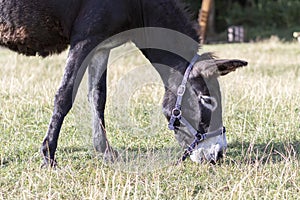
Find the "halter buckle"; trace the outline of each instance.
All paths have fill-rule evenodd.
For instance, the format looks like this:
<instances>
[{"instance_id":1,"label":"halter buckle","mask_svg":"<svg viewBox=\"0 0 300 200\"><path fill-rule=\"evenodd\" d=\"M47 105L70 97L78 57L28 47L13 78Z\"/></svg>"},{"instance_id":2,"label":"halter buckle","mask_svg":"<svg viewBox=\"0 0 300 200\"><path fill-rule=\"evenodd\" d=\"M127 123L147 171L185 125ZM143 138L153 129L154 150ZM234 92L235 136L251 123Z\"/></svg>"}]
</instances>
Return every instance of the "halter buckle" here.
<instances>
[{"instance_id":1,"label":"halter buckle","mask_svg":"<svg viewBox=\"0 0 300 200\"><path fill-rule=\"evenodd\" d=\"M178 87L177 94L179 96L183 96L185 92L186 88L186 86L185 85L181 85Z\"/></svg>"}]
</instances>

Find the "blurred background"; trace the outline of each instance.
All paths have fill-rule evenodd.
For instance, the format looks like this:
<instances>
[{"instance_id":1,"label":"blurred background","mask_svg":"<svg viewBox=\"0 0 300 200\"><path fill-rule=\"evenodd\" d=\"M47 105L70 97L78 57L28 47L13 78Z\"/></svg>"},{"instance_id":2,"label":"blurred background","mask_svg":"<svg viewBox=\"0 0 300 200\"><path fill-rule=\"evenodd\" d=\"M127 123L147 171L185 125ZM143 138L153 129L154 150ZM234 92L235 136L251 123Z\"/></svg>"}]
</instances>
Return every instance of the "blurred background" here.
<instances>
[{"instance_id":1,"label":"blurred background","mask_svg":"<svg viewBox=\"0 0 300 200\"><path fill-rule=\"evenodd\" d=\"M280 39L286 41L296 40L297 38L292 36L294 32L300 32L300 0L183 0L188 5L194 20L198 19L199 12L205 3L211 4L210 6L206 32L205 43L211 43L224 42L228 41L228 32L230 32L230 27L235 26L242 27L243 31L243 41L247 42L252 41L257 41L276 36Z\"/></svg>"}]
</instances>

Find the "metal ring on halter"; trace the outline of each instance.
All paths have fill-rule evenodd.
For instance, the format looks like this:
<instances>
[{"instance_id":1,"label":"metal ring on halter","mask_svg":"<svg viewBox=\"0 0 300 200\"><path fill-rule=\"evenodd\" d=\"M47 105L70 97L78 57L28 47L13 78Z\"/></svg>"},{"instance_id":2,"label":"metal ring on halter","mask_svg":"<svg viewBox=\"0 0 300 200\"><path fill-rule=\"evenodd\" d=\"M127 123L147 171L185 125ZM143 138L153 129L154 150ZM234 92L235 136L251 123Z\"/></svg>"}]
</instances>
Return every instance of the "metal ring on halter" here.
<instances>
[{"instance_id":1,"label":"metal ring on halter","mask_svg":"<svg viewBox=\"0 0 300 200\"><path fill-rule=\"evenodd\" d=\"M201 142L206 139L206 135L204 134L198 133L195 137L197 140L197 142Z\"/></svg>"},{"instance_id":2,"label":"metal ring on halter","mask_svg":"<svg viewBox=\"0 0 300 200\"><path fill-rule=\"evenodd\" d=\"M175 107L172 111L172 116L178 119L181 117L182 113L182 111L180 109L176 108Z\"/></svg>"}]
</instances>

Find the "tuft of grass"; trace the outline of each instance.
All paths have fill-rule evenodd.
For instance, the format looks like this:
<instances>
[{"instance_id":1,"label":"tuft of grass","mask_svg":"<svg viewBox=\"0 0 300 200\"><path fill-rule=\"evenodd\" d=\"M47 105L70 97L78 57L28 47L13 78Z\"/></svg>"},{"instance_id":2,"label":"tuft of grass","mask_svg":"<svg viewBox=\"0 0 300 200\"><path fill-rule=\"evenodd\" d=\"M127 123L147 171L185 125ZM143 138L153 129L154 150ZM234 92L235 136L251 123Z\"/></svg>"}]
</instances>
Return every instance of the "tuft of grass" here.
<instances>
[{"instance_id":1,"label":"tuft of grass","mask_svg":"<svg viewBox=\"0 0 300 200\"><path fill-rule=\"evenodd\" d=\"M213 51L221 58L237 58L247 60L250 66L219 79L223 94L224 124L227 128L229 147L225 158L220 165L214 166L207 164L199 165L188 161L178 166L172 165L182 152L172 134L166 127L167 123L160 110L163 92L162 83L158 81L158 76L137 50L128 44L112 51L108 71L108 99L106 113L106 120L108 136L112 144L121 154L122 160L114 164L105 164L92 148L91 125L85 78L81 86L74 108L66 118L61 132L57 154L59 166L56 170L40 169L41 160L39 148L47 128L53 105L53 98L63 73L67 53L43 59L33 57L29 58L1 49L0 58L0 199L182 199L298 199L300 192L299 158L300 146L300 108L299 43L283 43L275 39L259 43L210 45L202 47L204 51ZM144 77L136 77L132 74L143 71ZM127 95L121 91L129 91Z\"/></svg>"}]
</instances>

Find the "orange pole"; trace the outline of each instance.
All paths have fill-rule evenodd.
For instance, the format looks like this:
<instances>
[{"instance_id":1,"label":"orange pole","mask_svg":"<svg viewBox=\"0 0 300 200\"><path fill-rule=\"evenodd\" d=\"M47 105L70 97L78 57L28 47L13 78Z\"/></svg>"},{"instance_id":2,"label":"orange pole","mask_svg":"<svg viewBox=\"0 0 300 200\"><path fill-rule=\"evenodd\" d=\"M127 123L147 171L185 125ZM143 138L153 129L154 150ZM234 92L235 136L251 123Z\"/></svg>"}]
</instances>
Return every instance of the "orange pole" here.
<instances>
[{"instance_id":1,"label":"orange pole","mask_svg":"<svg viewBox=\"0 0 300 200\"><path fill-rule=\"evenodd\" d=\"M198 20L200 27L200 39L201 43L204 43L206 35L207 29L207 25L210 11L212 3L212 0L202 0L202 5L199 14Z\"/></svg>"}]
</instances>

